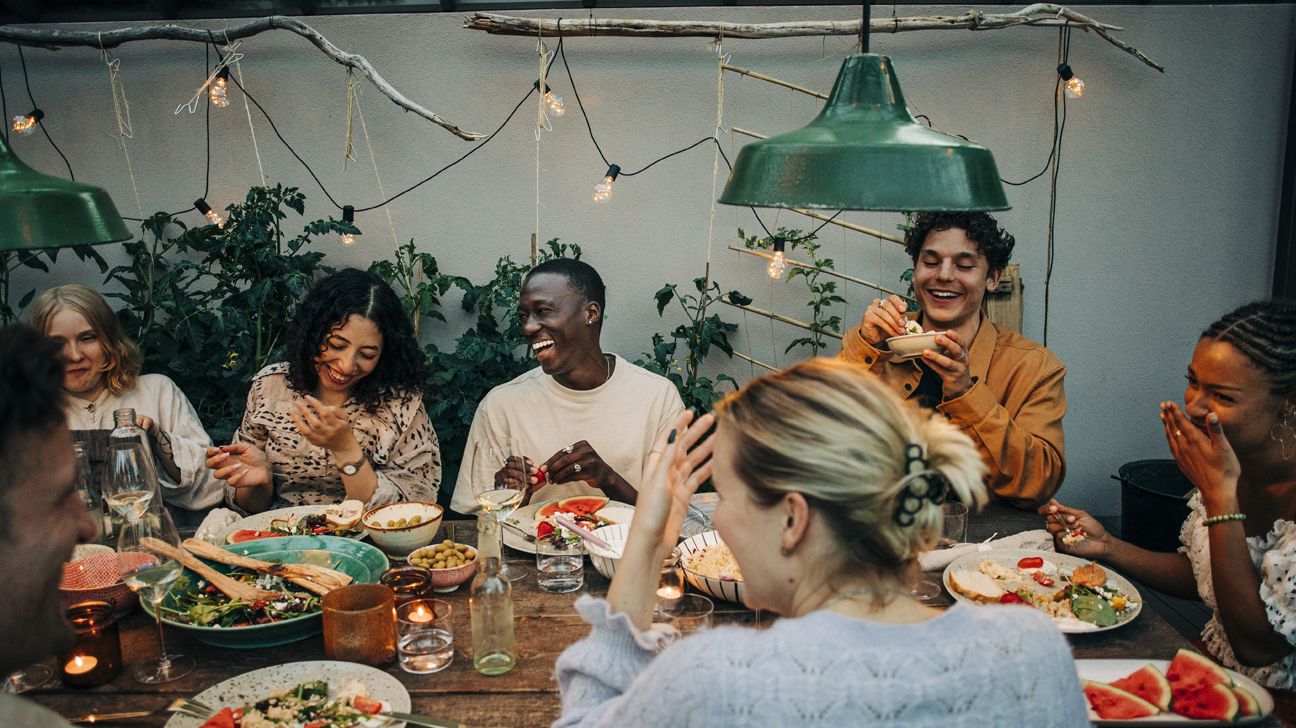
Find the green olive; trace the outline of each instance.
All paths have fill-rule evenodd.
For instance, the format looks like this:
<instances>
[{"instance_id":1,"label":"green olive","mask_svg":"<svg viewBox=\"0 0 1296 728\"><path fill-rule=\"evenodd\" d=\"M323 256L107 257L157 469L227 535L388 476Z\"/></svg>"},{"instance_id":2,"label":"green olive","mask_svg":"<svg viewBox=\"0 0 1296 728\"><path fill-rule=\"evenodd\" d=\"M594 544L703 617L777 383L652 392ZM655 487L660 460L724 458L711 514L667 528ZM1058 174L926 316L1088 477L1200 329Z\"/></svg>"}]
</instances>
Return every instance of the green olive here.
<instances>
[{"instance_id":1,"label":"green olive","mask_svg":"<svg viewBox=\"0 0 1296 728\"><path fill-rule=\"evenodd\" d=\"M422 515L415 515L409 521L410 525L416 525L422 522Z\"/></svg>"}]
</instances>

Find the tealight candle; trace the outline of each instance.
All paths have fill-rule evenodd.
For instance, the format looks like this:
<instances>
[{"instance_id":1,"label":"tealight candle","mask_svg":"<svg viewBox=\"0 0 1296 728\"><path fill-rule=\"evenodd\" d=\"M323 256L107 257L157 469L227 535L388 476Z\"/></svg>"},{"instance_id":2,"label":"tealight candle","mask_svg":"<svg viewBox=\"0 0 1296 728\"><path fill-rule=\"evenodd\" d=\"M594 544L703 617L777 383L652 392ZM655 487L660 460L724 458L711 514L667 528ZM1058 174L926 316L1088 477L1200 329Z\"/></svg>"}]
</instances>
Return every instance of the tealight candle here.
<instances>
[{"instance_id":1,"label":"tealight candle","mask_svg":"<svg viewBox=\"0 0 1296 728\"><path fill-rule=\"evenodd\" d=\"M662 586L657 589L656 593L659 599L674 600L681 598L683 592L678 586Z\"/></svg>"},{"instance_id":2,"label":"tealight candle","mask_svg":"<svg viewBox=\"0 0 1296 728\"><path fill-rule=\"evenodd\" d=\"M434 617L434 613L422 604L418 604L404 616L409 622L420 623L426 623L432 621Z\"/></svg>"},{"instance_id":3,"label":"tealight candle","mask_svg":"<svg viewBox=\"0 0 1296 728\"><path fill-rule=\"evenodd\" d=\"M71 605L66 611L66 617L76 635L76 642L71 650L59 658L60 676L64 685L72 687L92 687L109 682L121 672L122 662L118 626L110 602L92 601Z\"/></svg>"}]
</instances>

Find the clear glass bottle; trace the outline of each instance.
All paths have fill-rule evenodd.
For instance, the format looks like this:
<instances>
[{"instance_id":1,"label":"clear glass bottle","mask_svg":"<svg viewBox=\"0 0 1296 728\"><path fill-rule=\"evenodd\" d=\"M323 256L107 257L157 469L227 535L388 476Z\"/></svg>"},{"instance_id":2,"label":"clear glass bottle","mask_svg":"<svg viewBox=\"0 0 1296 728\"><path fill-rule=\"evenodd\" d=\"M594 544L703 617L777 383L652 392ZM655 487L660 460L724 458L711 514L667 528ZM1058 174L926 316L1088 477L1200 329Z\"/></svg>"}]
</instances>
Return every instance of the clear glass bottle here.
<instances>
[{"instance_id":1,"label":"clear glass bottle","mask_svg":"<svg viewBox=\"0 0 1296 728\"><path fill-rule=\"evenodd\" d=\"M512 669L516 662L516 653L513 608L510 582L501 575L501 550L498 523L494 514L484 512L478 516L478 571L472 583L470 595L470 608L474 667L483 674L492 676L503 674Z\"/></svg>"},{"instance_id":2,"label":"clear glass bottle","mask_svg":"<svg viewBox=\"0 0 1296 728\"><path fill-rule=\"evenodd\" d=\"M145 478L150 483L153 493L149 506L149 512L160 513L163 507L156 462L147 431L140 427L136 418L136 411L132 408L123 408L113 411L114 427L109 436L109 448L115 445L127 443L139 443L143 451L142 465L145 470Z\"/></svg>"}]
</instances>

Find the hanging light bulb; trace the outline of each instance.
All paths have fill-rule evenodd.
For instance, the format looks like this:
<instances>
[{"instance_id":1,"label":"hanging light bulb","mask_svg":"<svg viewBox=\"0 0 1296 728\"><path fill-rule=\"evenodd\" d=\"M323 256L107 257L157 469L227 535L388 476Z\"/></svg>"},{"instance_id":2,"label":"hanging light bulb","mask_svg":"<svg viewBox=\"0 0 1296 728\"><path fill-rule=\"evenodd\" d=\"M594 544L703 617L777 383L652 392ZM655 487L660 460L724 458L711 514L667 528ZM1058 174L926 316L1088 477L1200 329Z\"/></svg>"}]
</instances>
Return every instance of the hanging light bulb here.
<instances>
[{"instance_id":1,"label":"hanging light bulb","mask_svg":"<svg viewBox=\"0 0 1296 728\"><path fill-rule=\"evenodd\" d=\"M210 103L217 108L226 108L229 104L228 92L229 78L229 71L228 67L223 67L217 73L215 78L208 87Z\"/></svg>"},{"instance_id":2,"label":"hanging light bulb","mask_svg":"<svg viewBox=\"0 0 1296 728\"><path fill-rule=\"evenodd\" d=\"M1062 63L1057 68L1058 72L1064 83L1064 91L1067 97L1073 99L1082 97L1085 91L1085 83L1080 77L1076 76L1068 63Z\"/></svg>"},{"instance_id":3,"label":"hanging light bulb","mask_svg":"<svg viewBox=\"0 0 1296 728\"><path fill-rule=\"evenodd\" d=\"M36 127L37 123L43 118L44 114L40 109L34 109L27 114L13 117L11 128L14 133L22 135L28 135L32 133Z\"/></svg>"},{"instance_id":4,"label":"hanging light bulb","mask_svg":"<svg viewBox=\"0 0 1296 728\"><path fill-rule=\"evenodd\" d=\"M562 97L553 92L549 86L545 83L543 91L543 100L553 115L557 117L562 117L565 113L565 103ZM540 88L540 81L538 79L533 85L538 91Z\"/></svg>"},{"instance_id":5,"label":"hanging light bulb","mask_svg":"<svg viewBox=\"0 0 1296 728\"><path fill-rule=\"evenodd\" d=\"M354 224L354 207L350 205L343 206L343 222ZM345 232L340 235L340 241L342 245L347 246L353 245L355 241L355 234L349 232Z\"/></svg>"},{"instance_id":6,"label":"hanging light bulb","mask_svg":"<svg viewBox=\"0 0 1296 728\"><path fill-rule=\"evenodd\" d=\"M620 172L620 167L613 163L609 167L604 177L600 183L596 184L593 199L594 203L601 203L607 201L613 195L613 184Z\"/></svg>"},{"instance_id":7,"label":"hanging light bulb","mask_svg":"<svg viewBox=\"0 0 1296 728\"><path fill-rule=\"evenodd\" d=\"M215 225L219 229L223 229L224 219L214 210L210 206L203 198L199 198L194 203L194 207L209 220L211 224Z\"/></svg>"},{"instance_id":8,"label":"hanging light bulb","mask_svg":"<svg viewBox=\"0 0 1296 728\"><path fill-rule=\"evenodd\" d=\"M770 278L777 280L782 278L787 266L785 258L785 240L776 236L773 240L773 255L767 267L767 272Z\"/></svg>"}]
</instances>

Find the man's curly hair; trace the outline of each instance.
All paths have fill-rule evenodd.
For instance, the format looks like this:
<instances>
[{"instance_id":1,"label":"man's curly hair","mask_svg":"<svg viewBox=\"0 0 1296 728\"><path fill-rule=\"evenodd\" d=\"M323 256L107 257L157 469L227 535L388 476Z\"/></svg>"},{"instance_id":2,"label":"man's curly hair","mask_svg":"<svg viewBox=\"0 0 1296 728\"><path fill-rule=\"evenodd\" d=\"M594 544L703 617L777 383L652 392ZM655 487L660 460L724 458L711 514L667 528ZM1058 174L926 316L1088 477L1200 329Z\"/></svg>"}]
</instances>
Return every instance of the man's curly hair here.
<instances>
[{"instance_id":1,"label":"man's curly hair","mask_svg":"<svg viewBox=\"0 0 1296 728\"><path fill-rule=\"evenodd\" d=\"M359 315L374 322L382 336L382 349L375 371L354 384L350 395L369 412L375 411L384 399L422 393L429 366L418 345L411 324L394 290L374 274L356 269L343 269L317 282L304 299L289 329L285 354L288 364L288 382L294 390L304 393L314 393L320 383L315 361L326 345L326 338L333 329L344 324L350 315Z\"/></svg>"},{"instance_id":2,"label":"man's curly hair","mask_svg":"<svg viewBox=\"0 0 1296 728\"><path fill-rule=\"evenodd\" d=\"M913 224L905 233L905 249L915 263L918 259L923 243L930 232L961 228L987 259L990 273L1005 267L1009 262L1015 242L1014 237L1006 232L990 214L983 212L920 212L915 214Z\"/></svg>"}]
</instances>

